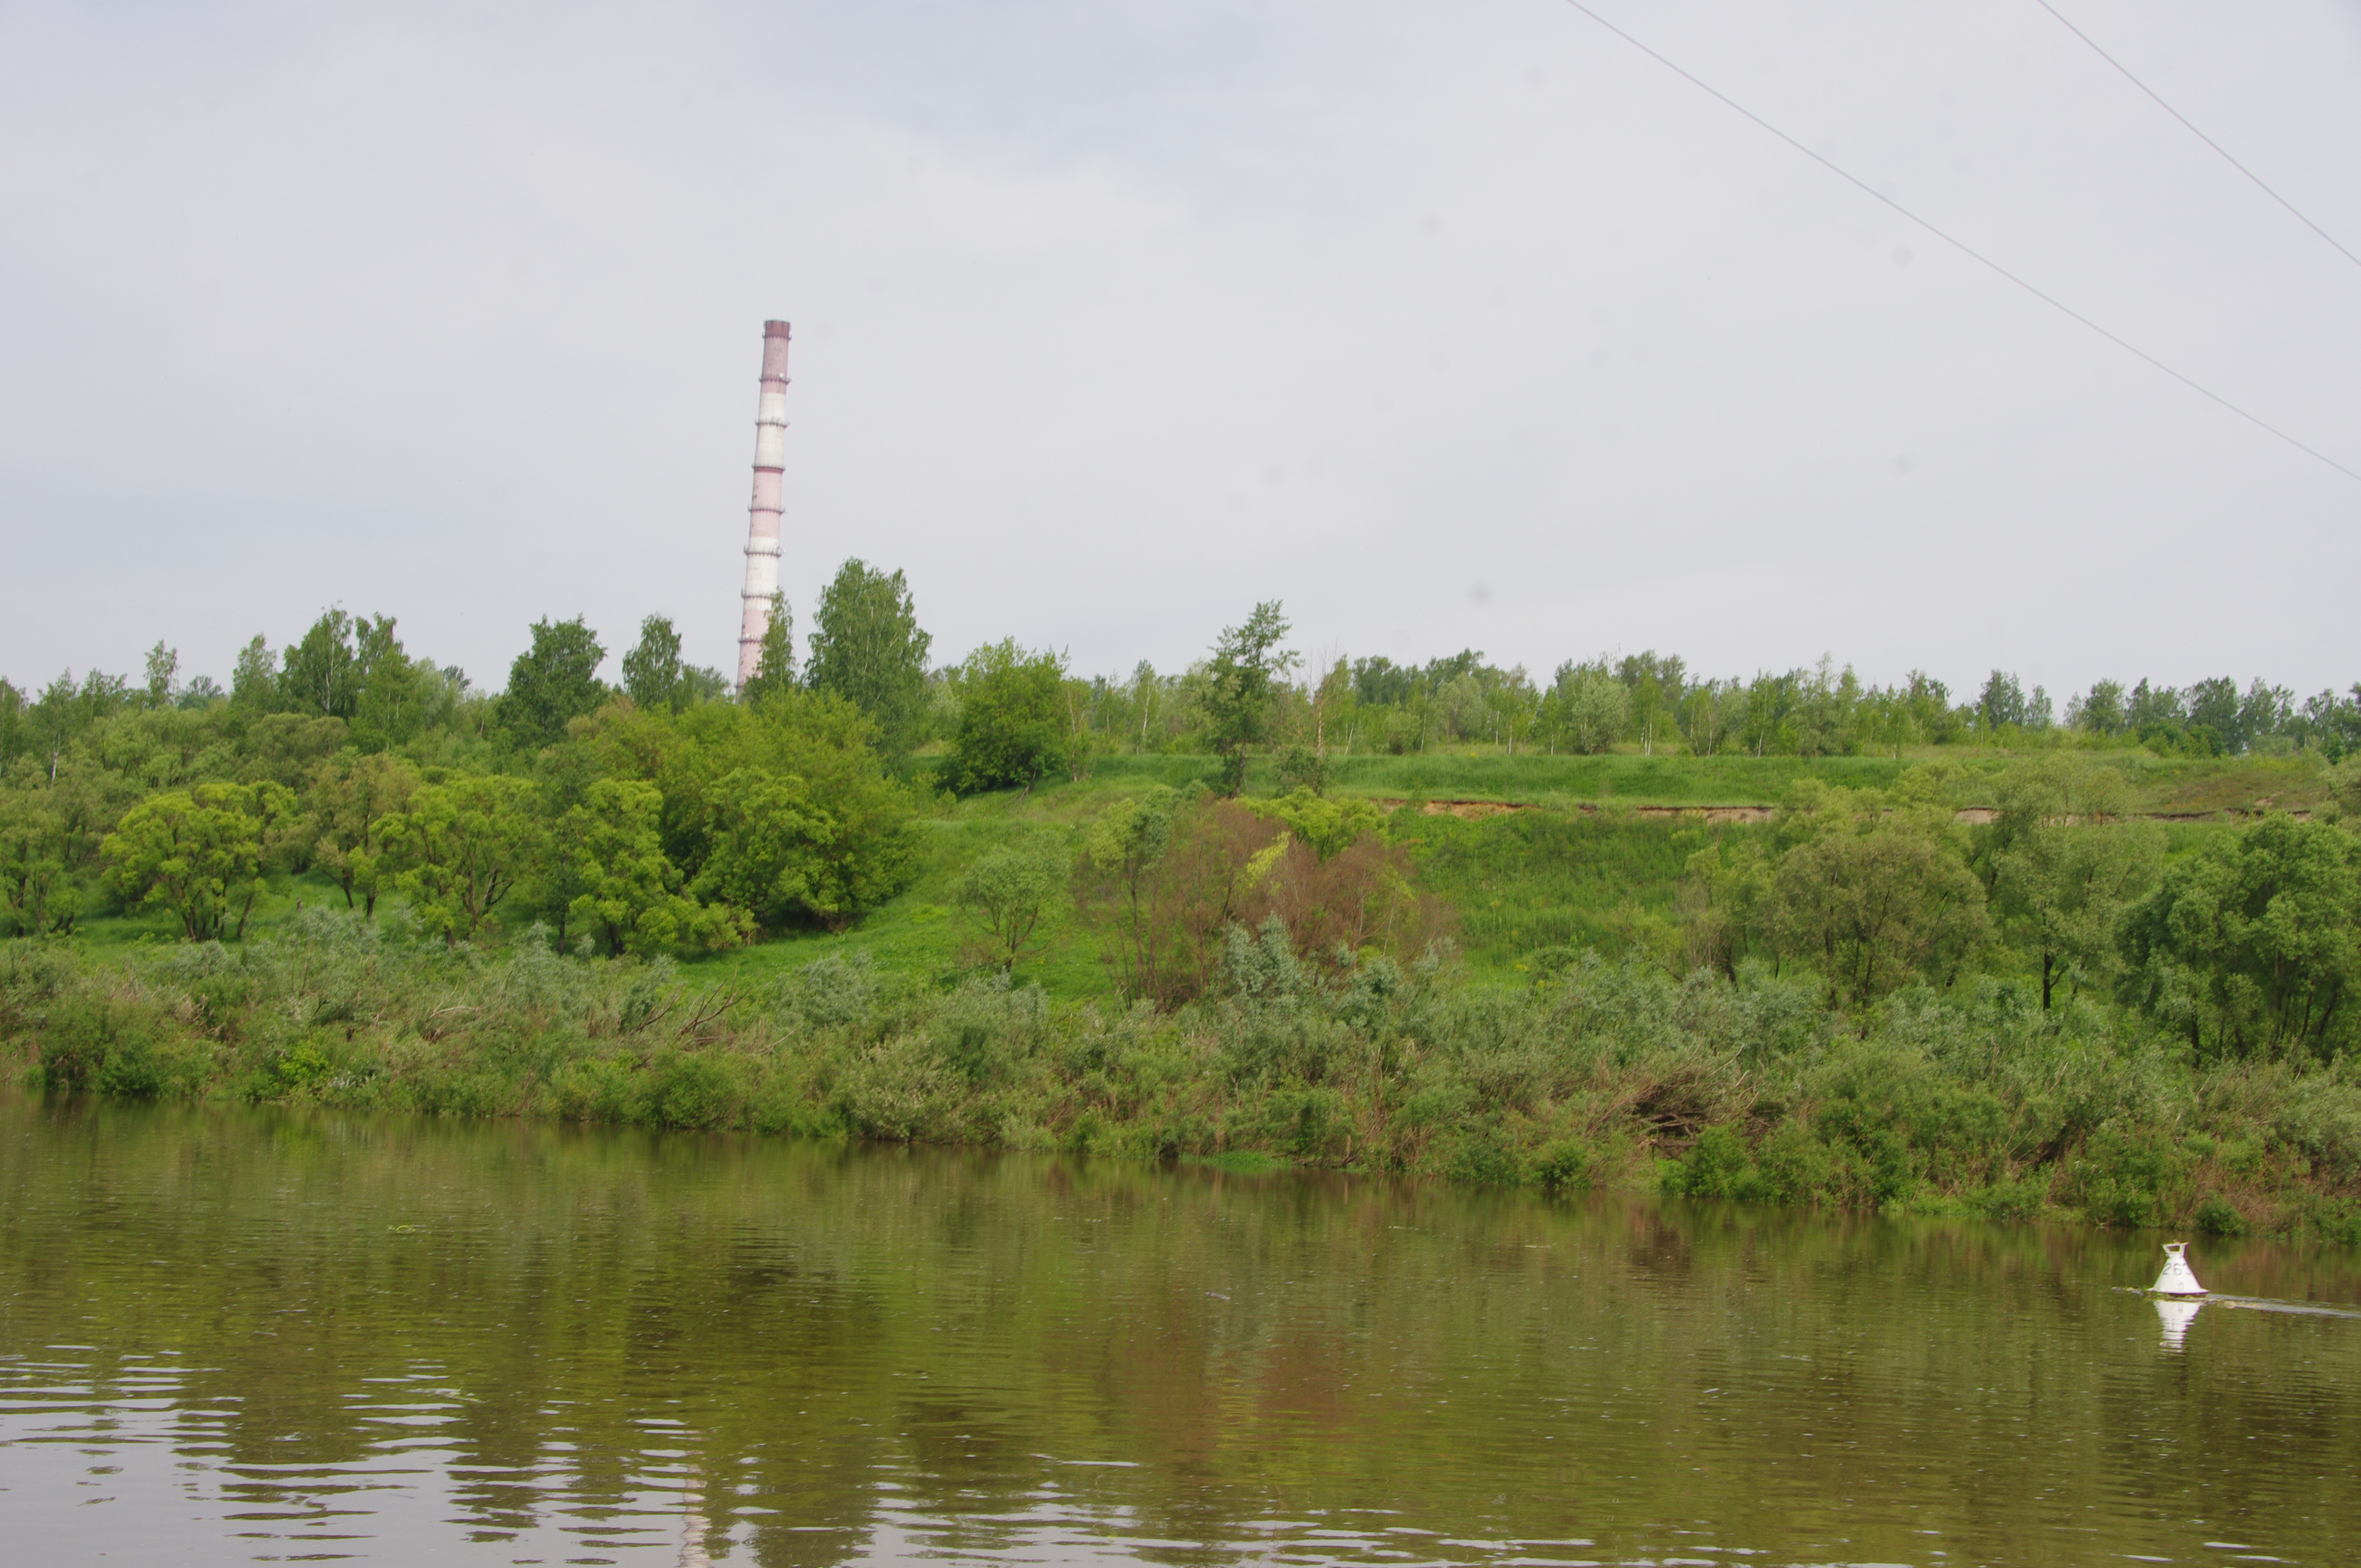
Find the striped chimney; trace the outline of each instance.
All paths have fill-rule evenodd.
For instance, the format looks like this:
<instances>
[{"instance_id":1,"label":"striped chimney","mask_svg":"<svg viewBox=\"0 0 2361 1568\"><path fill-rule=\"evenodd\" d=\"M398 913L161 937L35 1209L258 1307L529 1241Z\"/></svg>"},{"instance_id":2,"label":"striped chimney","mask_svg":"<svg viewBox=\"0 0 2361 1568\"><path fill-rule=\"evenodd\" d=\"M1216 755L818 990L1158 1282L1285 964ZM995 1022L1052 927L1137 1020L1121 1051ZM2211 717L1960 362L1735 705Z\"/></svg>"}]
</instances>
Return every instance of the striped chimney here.
<instances>
[{"instance_id":1,"label":"striped chimney","mask_svg":"<svg viewBox=\"0 0 2361 1568\"><path fill-rule=\"evenodd\" d=\"M753 677L769 621L771 601L778 587L789 323L767 320L764 325L745 580L743 591L738 681L741 688Z\"/></svg>"}]
</instances>

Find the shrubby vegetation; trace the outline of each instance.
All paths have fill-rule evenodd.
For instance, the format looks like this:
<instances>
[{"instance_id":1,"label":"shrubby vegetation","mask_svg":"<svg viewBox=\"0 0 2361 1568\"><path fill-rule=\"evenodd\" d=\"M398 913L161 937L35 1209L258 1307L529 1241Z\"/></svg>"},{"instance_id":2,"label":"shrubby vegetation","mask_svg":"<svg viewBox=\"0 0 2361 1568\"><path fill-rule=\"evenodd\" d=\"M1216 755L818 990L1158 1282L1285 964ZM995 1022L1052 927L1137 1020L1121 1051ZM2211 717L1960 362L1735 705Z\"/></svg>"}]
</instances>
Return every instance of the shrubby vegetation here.
<instances>
[{"instance_id":1,"label":"shrubby vegetation","mask_svg":"<svg viewBox=\"0 0 2361 1568\"><path fill-rule=\"evenodd\" d=\"M97 971L48 944L0 948L0 1033L24 1043L38 1085L137 1097L194 1094L403 1111L1179 1157L1255 1150L1301 1163L1567 1188L1645 1179L1696 1196L1939 1208L2003 1217L2071 1209L2100 1222L2361 1237L2361 1083L2348 1061L2325 1069L2235 1055L2210 1063L2085 1000L2045 1012L2031 986L1983 976L1944 993L1916 982L1861 1021L1825 1008L1817 981L1750 960L1736 978L1573 955L1521 992L1456 985L1440 959L1307 964L1275 914L1257 935L1228 929L1201 995L1170 1009L1117 1001L1060 1006L994 969L945 989L858 960L823 959L769 981L694 983L664 959L615 963L559 953L537 929L503 960L413 938L401 918L313 910L272 937L236 947L200 943Z\"/></svg>"},{"instance_id":2,"label":"shrubby vegetation","mask_svg":"<svg viewBox=\"0 0 2361 1568\"><path fill-rule=\"evenodd\" d=\"M903 577L850 561L823 596L799 670L784 600L744 691L682 661L675 630L650 617L609 687L601 640L581 620L537 622L498 696L405 651L391 620L329 612L284 651L249 642L225 692L154 649L144 680L61 677L32 698L0 682L0 1034L41 1086L1187 1156L1250 1151L1313 1163L1557 1186L1651 1179L1687 1193L2351 1233L2361 1197L2361 712L2354 698L2213 681L2183 692L2100 683L2053 720L2048 696L1997 672L1971 704L1922 675L1880 689L1823 666L1742 682L1692 679L1677 657L1568 662L1544 688L1470 652L1414 669L1373 658L1301 671L1279 605L1260 604L1182 675L1082 680L1060 654L1000 641L936 671ZM1612 751L1638 768L1778 782L1776 807L1643 820L1574 788ZM2205 770L2225 756L2307 809L2170 829L2138 808L2143 769ZM843 953L785 968L745 948L854 932L925 877L942 958L899 970ZM1459 816L1383 780L1456 747L1468 769L1547 769L1560 794ZM1053 958L1088 977L1053 997L1034 981Z\"/></svg>"}]
</instances>

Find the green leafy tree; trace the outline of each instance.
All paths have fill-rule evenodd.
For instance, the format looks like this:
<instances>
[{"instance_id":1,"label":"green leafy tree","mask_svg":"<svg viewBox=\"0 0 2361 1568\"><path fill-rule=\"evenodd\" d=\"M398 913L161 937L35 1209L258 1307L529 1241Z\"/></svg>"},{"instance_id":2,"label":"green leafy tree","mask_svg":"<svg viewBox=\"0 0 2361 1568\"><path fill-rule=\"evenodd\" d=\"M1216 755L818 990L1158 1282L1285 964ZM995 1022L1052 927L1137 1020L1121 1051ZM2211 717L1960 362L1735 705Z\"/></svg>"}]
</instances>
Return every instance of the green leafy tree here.
<instances>
[{"instance_id":1,"label":"green leafy tree","mask_svg":"<svg viewBox=\"0 0 2361 1568\"><path fill-rule=\"evenodd\" d=\"M792 612L783 594L774 594L770 606L770 614L759 649L756 669L739 695L749 706L796 687Z\"/></svg>"},{"instance_id":2,"label":"green leafy tree","mask_svg":"<svg viewBox=\"0 0 2361 1568\"><path fill-rule=\"evenodd\" d=\"M572 900L571 914L577 922L601 935L610 956L672 947L727 947L742 938L746 923L726 905L702 905L682 891L682 877L664 850L661 829L664 799L656 786L636 779L602 779L589 784L585 800L568 810L565 821L566 836L578 856L584 891Z\"/></svg>"},{"instance_id":3,"label":"green leafy tree","mask_svg":"<svg viewBox=\"0 0 2361 1568\"><path fill-rule=\"evenodd\" d=\"M26 694L5 678L0 678L0 775L20 757L29 754L33 748Z\"/></svg>"},{"instance_id":4,"label":"green leafy tree","mask_svg":"<svg viewBox=\"0 0 2361 1568\"><path fill-rule=\"evenodd\" d=\"M639 707L676 712L688 704L691 687L680 657L681 639L668 618L652 615L642 620L639 643L624 656L621 664L624 688Z\"/></svg>"},{"instance_id":5,"label":"green leafy tree","mask_svg":"<svg viewBox=\"0 0 2361 1568\"><path fill-rule=\"evenodd\" d=\"M1982 855L1993 914L2004 937L2039 968L2043 1008L2052 1007L2057 982L2070 977L2078 987L2104 980L2114 970L2116 927L2125 909L2154 886L2164 855L2164 830L2154 823L2109 823L2123 811L2125 791L2121 773L2052 756L2014 767L1998 781L1998 816L1988 829Z\"/></svg>"},{"instance_id":6,"label":"green leafy tree","mask_svg":"<svg viewBox=\"0 0 2361 1568\"><path fill-rule=\"evenodd\" d=\"M536 788L530 780L498 774L456 775L420 786L406 811L382 817L379 828L394 883L408 898L414 916L450 944L485 933L521 880L533 871L544 850L546 829L536 808Z\"/></svg>"},{"instance_id":7,"label":"green leafy tree","mask_svg":"<svg viewBox=\"0 0 2361 1568\"><path fill-rule=\"evenodd\" d=\"M839 930L906 884L914 861L914 800L885 771L871 742L872 727L851 703L829 695L789 689L759 704L705 704L671 716L610 708L601 715L588 744L609 776L646 779L663 796L662 831L666 853L700 898L752 910L768 928L807 922Z\"/></svg>"},{"instance_id":8,"label":"green leafy tree","mask_svg":"<svg viewBox=\"0 0 2361 1568\"><path fill-rule=\"evenodd\" d=\"M1007 971L1028 954L1030 944L1062 894L1069 860L1053 842L1038 840L1030 843L997 846L975 861L963 874L958 895L958 904L978 928L973 943L988 961Z\"/></svg>"},{"instance_id":9,"label":"green leafy tree","mask_svg":"<svg viewBox=\"0 0 2361 1568\"><path fill-rule=\"evenodd\" d=\"M1142 795L1115 802L1084 828L1075 871L1077 904L1098 913L1103 924L1112 927L1112 939L1102 957L1115 973L1119 991L1129 1001L1155 995L1164 964L1167 932L1155 917L1156 874L1169 849L1180 797L1170 787L1159 786Z\"/></svg>"},{"instance_id":10,"label":"green leafy tree","mask_svg":"<svg viewBox=\"0 0 2361 1568\"><path fill-rule=\"evenodd\" d=\"M1096 721L1108 696L1108 684L1104 676L1089 680L1068 676L1060 683L1068 720L1060 750L1063 764L1073 783L1082 783L1090 776L1094 757L1112 748L1111 738L1101 731Z\"/></svg>"},{"instance_id":11,"label":"green leafy tree","mask_svg":"<svg viewBox=\"0 0 2361 1568\"><path fill-rule=\"evenodd\" d=\"M1353 667L1340 655L1311 690L1310 714L1312 729L1311 753L1323 765L1319 768L1323 787L1332 733L1349 751L1359 720L1359 704ZM1144 663L1139 668L1152 680L1152 671Z\"/></svg>"},{"instance_id":12,"label":"green leafy tree","mask_svg":"<svg viewBox=\"0 0 2361 1568\"><path fill-rule=\"evenodd\" d=\"M555 744L564 739L569 720L595 710L609 694L596 674L607 655L594 632L578 617L564 622L536 621L532 628L533 645L512 663L506 692L500 700L500 724L521 745L533 749Z\"/></svg>"},{"instance_id":13,"label":"green leafy tree","mask_svg":"<svg viewBox=\"0 0 2361 1568\"><path fill-rule=\"evenodd\" d=\"M68 864L66 826L55 789L0 790L0 916L9 934L26 938L70 933L80 912L81 898Z\"/></svg>"},{"instance_id":14,"label":"green leafy tree","mask_svg":"<svg viewBox=\"0 0 2361 1568\"><path fill-rule=\"evenodd\" d=\"M806 679L810 688L847 697L875 724L880 750L890 758L903 755L919 744L928 709L927 661L931 638L917 626L913 601L901 571L884 574L850 558L821 595L814 615Z\"/></svg>"},{"instance_id":15,"label":"green leafy tree","mask_svg":"<svg viewBox=\"0 0 2361 1568\"><path fill-rule=\"evenodd\" d=\"M1700 756L1716 754L1732 743L1744 717L1744 696L1737 682L1708 679L1691 684L1677 708L1677 724L1692 752Z\"/></svg>"},{"instance_id":16,"label":"green leafy tree","mask_svg":"<svg viewBox=\"0 0 2361 1568\"><path fill-rule=\"evenodd\" d=\"M2353 999L2361 981L2361 844L2337 826L2276 814L2234 835L2220 837L2167 870L2156 890L2128 914L2122 935L2129 995L2151 1014L2186 1032L2193 1047L2206 1056L2330 1055L2355 1034Z\"/></svg>"},{"instance_id":17,"label":"green leafy tree","mask_svg":"<svg viewBox=\"0 0 2361 1568\"><path fill-rule=\"evenodd\" d=\"M1626 720L1627 731L1640 741L1643 754L1652 754L1657 740L1674 728L1674 718L1685 695L1687 674L1685 661L1677 655L1657 655L1653 650L1624 657L1616 667L1616 677L1631 695Z\"/></svg>"},{"instance_id":18,"label":"green leafy tree","mask_svg":"<svg viewBox=\"0 0 2361 1568\"><path fill-rule=\"evenodd\" d=\"M146 654L143 706L153 712L172 707L179 691L177 677L179 660L177 652L159 640Z\"/></svg>"},{"instance_id":19,"label":"green leafy tree","mask_svg":"<svg viewBox=\"0 0 2361 1568\"><path fill-rule=\"evenodd\" d=\"M1298 663L1298 655L1279 646L1291 630L1279 601L1260 602L1243 625L1224 629L1213 648L1202 696L1209 742L1224 762L1224 790L1233 797L1244 790L1251 750L1268 740L1279 680Z\"/></svg>"},{"instance_id":20,"label":"green leafy tree","mask_svg":"<svg viewBox=\"0 0 2361 1568\"><path fill-rule=\"evenodd\" d=\"M1501 674L1485 690L1485 704L1494 741L1503 746L1507 753L1514 756L1518 745L1527 739L1538 724L1542 694L1536 692L1521 664Z\"/></svg>"},{"instance_id":21,"label":"green leafy tree","mask_svg":"<svg viewBox=\"0 0 2361 1568\"><path fill-rule=\"evenodd\" d=\"M1906 745L1922 739L1915 712L1905 691L1880 687L1871 689L1864 696L1856 714L1859 731L1862 738L1899 761Z\"/></svg>"},{"instance_id":22,"label":"green leafy tree","mask_svg":"<svg viewBox=\"0 0 2361 1568\"><path fill-rule=\"evenodd\" d=\"M1289 793L1260 807L1287 824L1291 835L1309 849L1319 862L1327 862L1367 835L1381 834L1387 818L1376 804L1363 799L1330 800L1305 789Z\"/></svg>"},{"instance_id":23,"label":"green leafy tree","mask_svg":"<svg viewBox=\"0 0 2361 1568\"><path fill-rule=\"evenodd\" d=\"M356 745L363 751L379 751L409 743L427 727L448 686L442 674L425 663L410 658L396 634L393 617L360 618L355 624L352 732Z\"/></svg>"},{"instance_id":24,"label":"green leafy tree","mask_svg":"<svg viewBox=\"0 0 2361 1568\"><path fill-rule=\"evenodd\" d=\"M953 788L964 793L1014 785L1028 788L1059 762L1071 739L1065 696L1065 660L1048 651L1029 652L1009 639L975 650L960 667L960 718L946 759L945 774Z\"/></svg>"},{"instance_id":25,"label":"green leafy tree","mask_svg":"<svg viewBox=\"0 0 2361 1568\"><path fill-rule=\"evenodd\" d=\"M1297 742L1286 746L1279 753L1275 767L1279 789L1290 794L1303 792L1316 796L1324 794L1330 782L1331 772L1327 758L1312 747Z\"/></svg>"},{"instance_id":26,"label":"green leafy tree","mask_svg":"<svg viewBox=\"0 0 2361 1568\"><path fill-rule=\"evenodd\" d=\"M1780 951L1816 965L1827 986L1830 1005L1866 1006L1916 977L1947 983L1984 939L1987 931L1986 892L1955 843L1947 810L1936 803L1862 799L1842 789L1819 784L1798 793L1781 827L1798 839L1779 860L1768 887L1768 925Z\"/></svg>"},{"instance_id":27,"label":"green leafy tree","mask_svg":"<svg viewBox=\"0 0 2361 1568\"><path fill-rule=\"evenodd\" d=\"M354 642L352 617L339 608L325 611L300 641L284 651L275 709L314 717L331 717L349 720L357 709L362 674Z\"/></svg>"},{"instance_id":28,"label":"green leafy tree","mask_svg":"<svg viewBox=\"0 0 2361 1568\"><path fill-rule=\"evenodd\" d=\"M1553 748L1573 754L1594 754L1606 751L1623 733L1630 718L1631 694L1601 660L1587 663L1565 663L1556 671L1552 686L1541 705L1542 723Z\"/></svg>"},{"instance_id":29,"label":"green leafy tree","mask_svg":"<svg viewBox=\"0 0 2361 1568\"><path fill-rule=\"evenodd\" d=\"M280 687L278 657L261 635L257 635L236 654L233 666L230 701L234 707L250 713L266 713L277 709Z\"/></svg>"},{"instance_id":30,"label":"green leafy tree","mask_svg":"<svg viewBox=\"0 0 2361 1568\"><path fill-rule=\"evenodd\" d=\"M293 789L307 784L316 767L347 745L348 727L344 720L331 718L308 718L295 713L271 713L246 723L235 772L244 782L271 781Z\"/></svg>"},{"instance_id":31,"label":"green leafy tree","mask_svg":"<svg viewBox=\"0 0 2361 1568\"><path fill-rule=\"evenodd\" d=\"M140 910L165 908L180 921L188 940L241 939L254 903L265 888L264 861L277 828L295 813L293 792L274 783L246 785L214 783L156 795L130 809L103 844L109 885L126 906Z\"/></svg>"},{"instance_id":32,"label":"green leafy tree","mask_svg":"<svg viewBox=\"0 0 2361 1568\"><path fill-rule=\"evenodd\" d=\"M1694 853L1686 862L1685 881L1675 900L1690 962L1736 981L1740 966L1767 932L1773 864L1761 840L1749 837L1721 841Z\"/></svg>"},{"instance_id":33,"label":"green leafy tree","mask_svg":"<svg viewBox=\"0 0 2361 1568\"><path fill-rule=\"evenodd\" d=\"M2070 699L2065 720L2068 727L2098 735L2112 737L2121 734L2128 726L2126 694L2122 683L2103 678L2094 683L2088 694Z\"/></svg>"},{"instance_id":34,"label":"green leafy tree","mask_svg":"<svg viewBox=\"0 0 2361 1568\"><path fill-rule=\"evenodd\" d=\"M864 886L859 861L849 862L829 853L840 826L815 799L805 780L740 768L716 781L705 861L693 889L700 897L749 910L763 926L777 929L806 918L836 924L889 894L886 878Z\"/></svg>"},{"instance_id":35,"label":"green leafy tree","mask_svg":"<svg viewBox=\"0 0 2361 1568\"><path fill-rule=\"evenodd\" d=\"M385 817L405 811L421 781L418 773L405 761L390 755L345 752L316 768L305 799L311 829L316 834L312 858L313 865L335 879L350 910L357 905L371 918L384 882L386 846L381 833Z\"/></svg>"}]
</instances>

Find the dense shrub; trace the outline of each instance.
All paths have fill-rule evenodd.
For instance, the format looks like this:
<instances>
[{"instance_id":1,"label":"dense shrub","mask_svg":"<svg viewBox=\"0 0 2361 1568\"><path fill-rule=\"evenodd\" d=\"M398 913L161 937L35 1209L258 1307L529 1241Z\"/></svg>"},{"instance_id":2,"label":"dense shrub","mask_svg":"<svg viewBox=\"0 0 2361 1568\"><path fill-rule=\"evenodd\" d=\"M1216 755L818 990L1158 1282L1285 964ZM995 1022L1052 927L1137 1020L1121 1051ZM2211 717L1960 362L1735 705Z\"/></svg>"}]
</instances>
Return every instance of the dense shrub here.
<instances>
[{"instance_id":1,"label":"dense shrub","mask_svg":"<svg viewBox=\"0 0 2361 1568\"><path fill-rule=\"evenodd\" d=\"M1577 956L1519 992L1463 984L1435 958L1407 966L1380 956L1307 963L1279 918L1226 933L1204 995L1180 1007L1061 1005L995 971L944 990L856 959L828 958L745 992L716 990L667 959L562 955L537 933L499 959L340 913L310 915L270 941L182 947L101 970L31 943L0 953L0 1031L32 1088L136 1098L192 1095L469 1115L1048 1148L1148 1157L1239 1156L1567 1190L1646 1179L1695 1200L1930 1206L1998 1217L2074 1211L2097 1223L2344 1235L2361 1228L2361 1071L2295 1061L2191 1063L2185 1045L2081 1003L2043 1009L2037 989L2006 981L1904 992L1867 1022L1822 1010L1814 980L1781 979L1749 961L1731 978Z\"/></svg>"}]
</instances>

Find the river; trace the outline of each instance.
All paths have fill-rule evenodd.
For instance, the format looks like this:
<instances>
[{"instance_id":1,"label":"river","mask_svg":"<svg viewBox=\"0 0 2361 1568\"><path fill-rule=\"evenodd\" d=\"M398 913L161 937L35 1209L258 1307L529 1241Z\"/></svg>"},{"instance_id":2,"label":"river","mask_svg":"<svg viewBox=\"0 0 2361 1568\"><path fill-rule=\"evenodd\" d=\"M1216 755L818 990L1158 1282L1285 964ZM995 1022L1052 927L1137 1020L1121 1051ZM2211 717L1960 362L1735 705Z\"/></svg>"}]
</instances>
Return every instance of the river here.
<instances>
[{"instance_id":1,"label":"river","mask_svg":"<svg viewBox=\"0 0 2361 1568\"><path fill-rule=\"evenodd\" d=\"M2353 1561L2361 1543L2361 1321L2205 1307L2177 1333L2140 1294L2159 1266L2158 1236L1459 1189L1380 1179L505 1124L0 1101L0 1534L9 1562L467 1561L489 1563L988 1562L2025 1564ZM2213 1289L2292 1301L2361 1303L2361 1259L2341 1251L2201 1240L2191 1258Z\"/></svg>"}]
</instances>

